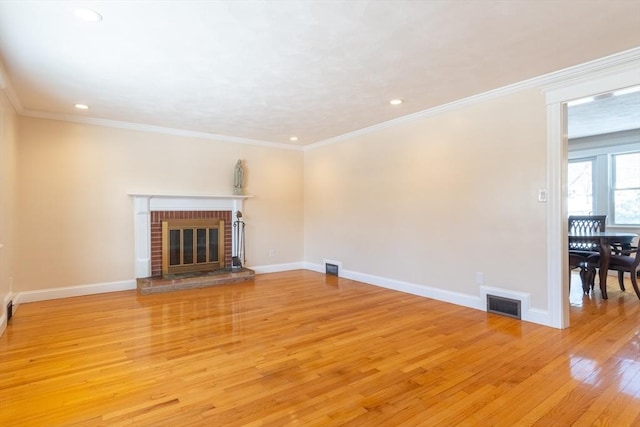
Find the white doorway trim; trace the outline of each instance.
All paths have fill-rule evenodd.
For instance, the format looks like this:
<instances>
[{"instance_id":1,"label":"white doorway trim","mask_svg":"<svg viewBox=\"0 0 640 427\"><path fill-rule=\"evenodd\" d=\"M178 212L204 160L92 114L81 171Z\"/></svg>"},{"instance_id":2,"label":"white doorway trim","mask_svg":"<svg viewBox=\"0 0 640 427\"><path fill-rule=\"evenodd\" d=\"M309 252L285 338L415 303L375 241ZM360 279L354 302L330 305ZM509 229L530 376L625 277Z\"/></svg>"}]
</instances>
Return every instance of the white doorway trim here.
<instances>
[{"instance_id":1,"label":"white doorway trim","mask_svg":"<svg viewBox=\"0 0 640 427\"><path fill-rule=\"evenodd\" d=\"M567 208L566 204L567 190L567 141L566 102L571 100L599 94L631 86L640 85L640 49L635 49L622 55L616 55L586 64L570 79L545 87L547 111L547 171L548 193L547 216L547 275L549 319L552 326L560 329L569 327L569 297L567 239Z\"/></svg>"}]
</instances>

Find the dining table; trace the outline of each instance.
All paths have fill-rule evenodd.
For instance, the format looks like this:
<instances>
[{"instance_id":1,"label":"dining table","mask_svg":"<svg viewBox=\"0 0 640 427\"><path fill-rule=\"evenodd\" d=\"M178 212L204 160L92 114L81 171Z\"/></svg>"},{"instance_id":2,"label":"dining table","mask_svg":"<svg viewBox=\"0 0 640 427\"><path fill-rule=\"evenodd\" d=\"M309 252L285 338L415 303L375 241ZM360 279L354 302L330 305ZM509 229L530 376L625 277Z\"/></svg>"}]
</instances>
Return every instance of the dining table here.
<instances>
[{"instance_id":1,"label":"dining table","mask_svg":"<svg viewBox=\"0 0 640 427\"><path fill-rule=\"evenodd\" d=\"M603 299L608 299L606 286L607 280L608 269L611 257L612 247L614 245L623 249L630 247L632 242L638 235L634 233L609 231L589 232L572 232L570 231L568 235L569 242L576 241L591 241L598 245L600 255L599 260L599 274L600 288Z\"/></svg>"}]
</instances>

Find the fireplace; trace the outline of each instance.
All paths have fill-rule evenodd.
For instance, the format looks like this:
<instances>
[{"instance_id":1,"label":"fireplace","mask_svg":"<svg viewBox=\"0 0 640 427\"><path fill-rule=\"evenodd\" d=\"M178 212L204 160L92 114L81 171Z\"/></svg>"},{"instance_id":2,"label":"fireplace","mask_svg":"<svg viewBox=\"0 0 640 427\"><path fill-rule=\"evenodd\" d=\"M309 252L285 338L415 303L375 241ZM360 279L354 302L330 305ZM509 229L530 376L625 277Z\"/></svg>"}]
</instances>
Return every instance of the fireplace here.
<instances>
[{"instance_id":1,"label":"fireplace","mask_svg":"<svg viewBox=\"0 0 640 427\"><path fill-rule=\"evenodd\" d=\"M252 281L256 272L247 268L232 268L232 256L243 245L232 234L231 214L243 210L243 201L251 196L238 195L228 196L184 196L131 194L134 202L135 270L138 291L143 295ZM163 227L169 237L164 239L165 251L165 267L163 267Z\"/></svg>"},{"instance_id":2,"label":"fireplace","mask_svg":"<svg viewBox=\"0 0 640 427\"><path fill-rule=\"evenodd\" d=\"M232 252L231 211L152 211L151 216L151 276L223 269L231 265Z\"/></svg>"},{"instance_id":3,"label":"fireplace","mask_svg":"<svg viewBox=\"0 0 640 427\"><path fill-rule=\"evenodd\" d=\"M208 262L217 263L201 267L209 270L217 268L221 269L231 267L231 261L233 252L238 243L232 239L232 213L243 210L243 201L251 196L238 195L222 196L196 196L131 194L134 202L135 264L135 270L136 278L143 278L153 276L161 276L163 272L162 259L162 222L171 222L178 220L177 224L183 220L194 222L193 226L188 226L195 231L196 242L199 228L203 221L212 221L214 229L218 221L218 247L224 246L223 253L218 252L218 261L213 260L211 254L212 248L204 255ZM195 247L192 252L198 257L198 247L197 242ZM181 238L184 244L184 232ZM202 260L202 250L200 255Z\"/></svg>"}]
</instances>

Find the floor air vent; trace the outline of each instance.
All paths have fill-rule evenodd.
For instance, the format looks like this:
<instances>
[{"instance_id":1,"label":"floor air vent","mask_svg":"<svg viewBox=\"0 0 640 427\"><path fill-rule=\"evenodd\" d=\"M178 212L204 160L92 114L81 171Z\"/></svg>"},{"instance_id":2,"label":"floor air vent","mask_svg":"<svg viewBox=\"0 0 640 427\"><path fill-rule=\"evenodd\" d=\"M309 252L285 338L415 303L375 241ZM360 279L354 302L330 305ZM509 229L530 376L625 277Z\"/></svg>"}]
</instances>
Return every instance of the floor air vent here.
<instances>
[{"instance_id":1,"label":"floor air vent","mask_svg":"<svg viewBox=\"0 0 640 427\"><path fill-rule=\"evenodd\" d=\"M498 314L518 319L521 319L521 301L503 297L499 297L494 295L487 295L487 311L491 313Z\"/></svg>"},{"instance_id":2,"label":"floor air vent","mask_svg":"<svg viewBox=\"0 0 640 427\"><path fill-rule=\"evenodd\" d=\"M338 265L329 263L325 263L325 270L326 274L331 275L338 276L339 274L339 269Z\"/></svg>"}]
</instances>

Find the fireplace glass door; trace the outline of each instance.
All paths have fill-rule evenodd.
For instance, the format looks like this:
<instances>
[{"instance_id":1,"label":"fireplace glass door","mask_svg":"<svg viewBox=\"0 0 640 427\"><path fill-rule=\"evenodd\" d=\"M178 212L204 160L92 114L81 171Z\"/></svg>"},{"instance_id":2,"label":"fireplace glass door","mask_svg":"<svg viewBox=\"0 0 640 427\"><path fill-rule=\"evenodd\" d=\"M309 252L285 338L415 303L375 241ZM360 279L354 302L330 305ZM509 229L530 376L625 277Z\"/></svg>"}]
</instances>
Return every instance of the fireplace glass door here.
<instances>
[{"instance_id":1,"label":"fireplace glass door","mask_svg":"<svg viewBox=\"0 0 640 427\"><path fill-rule=\"evenodd\" d=\"M169 274L208 271L224 268L224 221L219 219L182 219L178 220L168 220L162 222L162 274Z\"/></svg>"}]
</instances>

